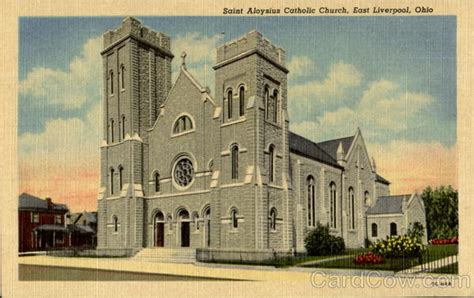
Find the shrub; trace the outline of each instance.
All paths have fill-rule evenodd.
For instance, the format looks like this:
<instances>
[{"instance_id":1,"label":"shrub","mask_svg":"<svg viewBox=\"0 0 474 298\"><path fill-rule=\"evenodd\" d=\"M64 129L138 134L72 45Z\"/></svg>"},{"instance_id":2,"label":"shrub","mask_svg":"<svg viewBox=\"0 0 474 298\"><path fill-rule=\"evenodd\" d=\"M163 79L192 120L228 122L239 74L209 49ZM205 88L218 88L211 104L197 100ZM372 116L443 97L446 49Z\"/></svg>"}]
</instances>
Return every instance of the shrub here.
<instances>
[{"instance_id":1,"label":"shrub","mask_svg":"<svg viewBox=\"0 0 474 298\"><path fill-rule=\"evenodd\" d=\"M413 257L421 256L420 255L426 248L417 237L413 237L406 235L401 236L392 236L384 240L379 240L372 246L370 248L371 251L376 254L388 258Z\"/></svg>"},{"instance_id":2,"label":"shrub","mask_svg":"<svg viewBox=\"0 0 474 298\"><path fill-rule=\"evenodd\" d=\"M381 256L377 255L372 252L368 252L361 255L356 256L353 261L354 261L354 263L359 265L366 264L380 264L384 263L384 258Z\"/></svg>"},{"instance_id":3,"label":"shrub","mask_svg":"<svg viewBox=\"0 0 474 298\"><path fill-rule=\"evenodd\" d=\"M329 225L323 225L318 222L317 227L309 233L305 240L305 247L307 251L309 256L330 255L342 253L345 249L345 244L343 238L341 237L334 236L329 233Z\"/></svg>"}]
</instances>

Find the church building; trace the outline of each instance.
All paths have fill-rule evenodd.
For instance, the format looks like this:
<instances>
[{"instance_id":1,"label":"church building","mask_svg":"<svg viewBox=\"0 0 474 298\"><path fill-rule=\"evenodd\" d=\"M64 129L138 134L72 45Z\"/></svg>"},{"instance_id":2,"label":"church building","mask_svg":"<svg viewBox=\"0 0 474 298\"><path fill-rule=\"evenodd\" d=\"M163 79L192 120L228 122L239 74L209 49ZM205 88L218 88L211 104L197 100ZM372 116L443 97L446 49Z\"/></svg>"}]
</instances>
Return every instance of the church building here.
<instances>
[{"instance_id":1,"label":"church building","mask_svg":"<svg viewBox=\"0 0 474 298\"><path fill-rule=\"evenodd\" d=\"M103 141L101 147L101 178L98 199L98 249L139 249L155 247L177 248L182 247L223 250L304 252L304 238L318 223L329 224L331 233L344 238L347 247L361 247L369 237L367 211L376 204L378 197L390 195L389 182L377 173L375 163L367 151L361 131L355 128L352 136L317 143L290 131L288 112L287 83L288 72L285 60L285 51L254 30L217 48L214 91L200 84L186 67L184 51L179 58L172 53L170 36L147 28L134 18L126 17L119 28L103 34ZM172 59L183 59L175 83L171 81Z\"/></svg>"}]
</instances>

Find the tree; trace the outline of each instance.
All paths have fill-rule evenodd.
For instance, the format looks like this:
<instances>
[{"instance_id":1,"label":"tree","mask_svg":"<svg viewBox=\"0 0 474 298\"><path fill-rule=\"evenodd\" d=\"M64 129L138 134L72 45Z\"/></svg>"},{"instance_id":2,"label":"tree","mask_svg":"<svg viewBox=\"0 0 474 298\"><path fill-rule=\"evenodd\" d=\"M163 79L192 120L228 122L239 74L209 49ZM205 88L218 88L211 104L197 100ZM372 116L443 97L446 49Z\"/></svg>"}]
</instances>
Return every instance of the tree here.
<instances>
[{"instance_id":1,"label":"tree","mask_svg":"<svg viewBox=\"0 0 474 298\"><path fill-rule=\"evenodd\" d=\"M421 196L423 200L426 210L427 232L428 239L447 239L458 235L458 192L450 186L441 186L434 190L430 187L427 187L423 192Z\"/></svg>"}]
</instances>

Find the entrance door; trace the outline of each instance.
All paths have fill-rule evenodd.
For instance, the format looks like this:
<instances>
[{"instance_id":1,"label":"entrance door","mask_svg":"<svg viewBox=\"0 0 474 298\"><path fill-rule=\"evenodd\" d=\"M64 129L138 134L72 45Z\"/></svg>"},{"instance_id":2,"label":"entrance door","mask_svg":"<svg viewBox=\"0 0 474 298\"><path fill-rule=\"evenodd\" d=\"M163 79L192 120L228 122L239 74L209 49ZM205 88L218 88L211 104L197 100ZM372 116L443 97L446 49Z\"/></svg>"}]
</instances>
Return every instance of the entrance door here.
<instances>
[{"instance_id":1,"label":"entrance door","mask_svg":"<svg viewBox=\"0 0 474 298\"><path fill-rule=\"evenodd\" d=\"M164 224L163 222L159 222L155 224L155 246L158 247L163 247L164 245Z\"/></svg>"},{"instance_id":2,"label":"entrance door","mask_svg":"<svg viewBox=\"0 0 474 298\"><path fill-rule=\"evenodd\" d=\"M190 245L190 223L188 222L181 222L181 247L189 247Z\"/></svg>"},{"instance_id":3,"label":"entrance door","mask_svg":"<svg viewBox=\"0 0 474 298\"><path fill-rule=\"evenodd\" d=\"M154 246L157 247L163 247L164 245L164 217L162 212L158 211L155 216L154 221Z\"/></svg>"}]
</instances>

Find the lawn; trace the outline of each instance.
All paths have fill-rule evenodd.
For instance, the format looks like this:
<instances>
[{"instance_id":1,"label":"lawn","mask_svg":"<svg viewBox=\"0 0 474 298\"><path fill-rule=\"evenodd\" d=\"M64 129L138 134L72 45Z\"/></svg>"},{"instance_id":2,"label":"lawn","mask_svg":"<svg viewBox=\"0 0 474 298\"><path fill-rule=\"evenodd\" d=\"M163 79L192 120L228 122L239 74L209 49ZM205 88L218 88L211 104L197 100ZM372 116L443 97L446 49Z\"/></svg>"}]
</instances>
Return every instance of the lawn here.
<instances>
[{"instance_id":1,"label":"lawn","mask_svg":"<svg viewBox=\"0 0 474 298\"><path fill-rule=\"evenodd\" d=\"M421 258L408 258L386 259L383 264L355 264L353 260L355 256L365 252L362 250L355 250L347 253L348 257L346 258L305 266L306 267L331 268L345 268L356 269L400 271L421 264L428 263L435 260L442 259L448 256L456 255L458 251L458 246L454 244L448 245L428 245L426 250Z\"/></svg>"},{"instance_id":2,"label":"lawn","mask_svg":"<svg viewBox=\"0 0 474 298\"><path fill-rule=\"evenodd\" d=\"M432 273L447 274L458 274L458 262L456 262L449 265L441 267L432 271Z\"/></svg>"}]
</instances>

